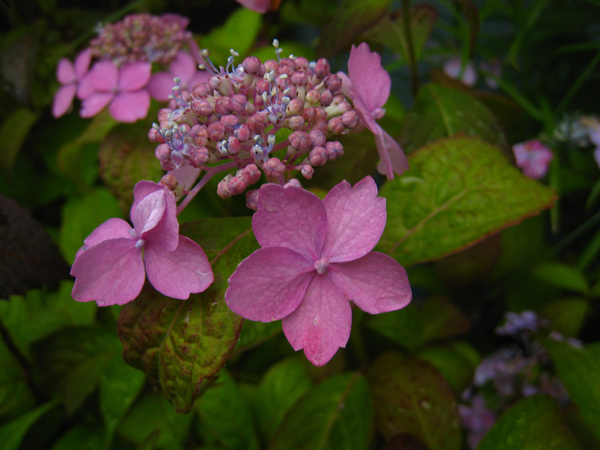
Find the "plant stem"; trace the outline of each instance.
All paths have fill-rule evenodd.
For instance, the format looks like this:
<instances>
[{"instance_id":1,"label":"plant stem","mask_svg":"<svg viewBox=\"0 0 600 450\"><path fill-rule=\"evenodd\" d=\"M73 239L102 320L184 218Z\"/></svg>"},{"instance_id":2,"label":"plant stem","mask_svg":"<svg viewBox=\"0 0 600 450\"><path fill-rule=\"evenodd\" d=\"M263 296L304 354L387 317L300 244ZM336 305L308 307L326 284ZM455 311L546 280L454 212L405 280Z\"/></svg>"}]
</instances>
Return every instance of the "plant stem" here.
<instances>
[{"instance_id":1,"label":"plant stem","mask_svg":"<svg viewBox=\"0 0 600 450\"><path fill-rule=\"evenodd\" d=\"M410 15L410 0L402 0L402 12L404 29L404 33L407 45L407 50L408 62L410 73L411 90L413 97L416 97L419 88L418 83L418 78L412 33Z\"/></svg>"}]
</instances>

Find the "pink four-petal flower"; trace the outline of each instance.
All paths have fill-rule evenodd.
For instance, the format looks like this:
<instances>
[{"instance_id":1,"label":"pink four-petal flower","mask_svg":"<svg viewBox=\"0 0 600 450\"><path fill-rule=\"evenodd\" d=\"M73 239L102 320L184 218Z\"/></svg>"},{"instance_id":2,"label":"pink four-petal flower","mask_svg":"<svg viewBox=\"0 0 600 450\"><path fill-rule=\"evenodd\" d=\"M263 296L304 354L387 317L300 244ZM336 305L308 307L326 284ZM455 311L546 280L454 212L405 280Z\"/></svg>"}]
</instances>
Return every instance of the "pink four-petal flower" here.
<instances>
[{"instance_id":1,"label":"pink four-petal flower","mask_svg":"<svg viewBox=\"0 0 600 450\"><path fill-rule=\"evenodd\" d=\"M179 51L169 67L169 71L155 73L148 82L147 89L151 96L157 100L162 101L167 101L172 93L172 89L174 85L174 77L180 77L180 87L182 90L191 91L196 85L206 81L211 77L211 73L207 70L198 70L196 61L187 51Z\"/></svg>"},{"instance_id":2,"label":"pink four-petal flower","mask_svg":"<svg viewBox=\"0 0 600 450\"><path fill-rule=\"evenodd\" d=\"M111 60L101 60L94 64L91 70L81 81L78 91L78 95L83 101L80 113L83 118L90 118L99 113L105 106L109 105L109 112L115 119L121 122L129 123L146 117L150 104L150 95L144 88L150 79L151 75L151 64L147 62L137 62L125 63L118 67Z\"/></svg>"},{"instance_id":3,"label":"pink four-petal flower","mask_svg":"<svg viewBox=\"0 0 600 450\"><path fill-rule=\"evenodd\" d=\"M378 171L390 179L394 178L394 173L401 174L409 167L408 161L399 144L382 127L377 124L376 120L382 118L385 113L383 108L390 94L391 86L391 80L387 71L382 67L380 54L371 51L367 43L362 43L358 47L352 46L348 63L348 76L342 72L338 72L353 102L355 109L368 129L375 135L376 143L380 159Z\"/></svg>"},{"instance_id":4,"label":"pink four-petal flower","mask_svg":"<svg viewBox=\"0 0 600 450\"><path fill-rule=\"evenodd\" d=\"M386 222L385 199L377 197L377 188L372 178L367 177L353 187L345 181L334 187L322 202L316 195L297 187L268 184L260 188L258 210L253 217L253 230L261 248L242 261L229 280L230 285L225 295L226 302L233 311L250 320L265 322L283 319L283 331L295 350L304 349L306 356L314 365L321 366L328 362L340 347L345 347L350 334L351 320L350 300L364 311L374 314L396 310L405 306L411 301L411 292L406 272L399 263L387 255L371 251L379 240Z\"/></svg>"},{"instance_id":5,"label":"pink four-petal flower","mask_svg":"<svg viewBox=\"0 0 600 450\"><path fill-rule=\"evenodd\" d=\"M57 118L65 114L71 106L78 89L78 83L86 75L91 61L92 53L90 49L86 49L79 54L75 60L75 65L69 59L65 58L61 59L57 67L57 79L62 85L56 93L53 101L52 112L54 117Z\"/></svg>"},{"instance_id":6,"label":"pink four-petal flower","mask_svg":"<svg viewBox=\"0 0 600 450\"><path fill-rule=\"evenodd\" d=\"M553 158L553 154L551 150L545 146L538 140L531 140L521 143L513 145L513 150L515 157L517 166L520 167L525 175L533 179L539 179L545 176L548 170L549 163Z\"/></svg>"},{"instance_id":7,"label":"pink four-petal flower","mask_svg":"<svg viewBox=\"0 0 600 450\"><path fill-rule=\"evenodd\" d=\"M72 292L73 299L80 301L97 301L99 306L127 303L138 296L143 286L146 272L150 283L160 292L167 296L186 300L190 294L204 291L213 281L213 273L206 256L201 247L189 238L179 235L179 226L176 216L176 204L173 194L162 185L142 180L134 189L135 201L131 209L133 228L124 220L116 218L110 219L98 227L84 242L84 246L77 255L70 274L77 278Z\"/></svg>"}]
</instances>

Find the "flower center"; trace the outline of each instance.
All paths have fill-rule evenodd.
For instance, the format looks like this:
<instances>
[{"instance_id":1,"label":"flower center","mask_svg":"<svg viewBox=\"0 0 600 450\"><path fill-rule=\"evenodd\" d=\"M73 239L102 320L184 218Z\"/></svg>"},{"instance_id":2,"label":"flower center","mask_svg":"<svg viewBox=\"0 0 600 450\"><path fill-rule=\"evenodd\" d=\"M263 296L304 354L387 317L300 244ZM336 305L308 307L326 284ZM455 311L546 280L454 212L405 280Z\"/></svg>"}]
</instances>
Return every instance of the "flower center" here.
<instances>
[{"instance_id":1,"label":"flower center","mask_svg":"<svg viewBox=\"0 0 600 450\"><path fill-rule=\"evenodd\" d=\"M322 275L326 272L329 265L329 263L328 259L324 258L320 258L319 260L315 261L314 266L315 270L317 270L318 274Z\"/></svg>"}]
</instances>

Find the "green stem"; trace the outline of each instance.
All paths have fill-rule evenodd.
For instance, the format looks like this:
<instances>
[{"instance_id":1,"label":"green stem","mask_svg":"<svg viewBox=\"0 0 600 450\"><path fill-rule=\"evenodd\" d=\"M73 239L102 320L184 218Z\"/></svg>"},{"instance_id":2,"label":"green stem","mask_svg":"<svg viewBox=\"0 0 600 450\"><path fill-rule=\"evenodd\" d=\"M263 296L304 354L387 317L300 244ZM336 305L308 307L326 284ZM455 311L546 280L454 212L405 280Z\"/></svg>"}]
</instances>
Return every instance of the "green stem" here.
<instances>
[{"instance_id":1,"label":"green stem","mask_svg":"<svg viewBox=\"0 0 600 450\"><path fill-rule=\"evenodd\" d=\"M408 62L410 73L411 90L413 97L416 97L419 89L418 82L418 78L412 33L410 15L410 0L402 0L402 12L405 38L407 45L407 50Z\"/></svg>"}]
</instances>

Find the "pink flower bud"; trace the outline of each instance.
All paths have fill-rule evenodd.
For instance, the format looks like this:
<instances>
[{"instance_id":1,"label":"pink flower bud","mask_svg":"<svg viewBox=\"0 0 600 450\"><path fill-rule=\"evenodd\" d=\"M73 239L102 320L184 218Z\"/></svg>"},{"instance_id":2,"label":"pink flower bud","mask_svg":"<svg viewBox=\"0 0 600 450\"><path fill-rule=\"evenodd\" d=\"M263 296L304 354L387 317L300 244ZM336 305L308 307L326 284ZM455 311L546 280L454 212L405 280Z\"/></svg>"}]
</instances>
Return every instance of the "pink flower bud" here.
<instances>
[{"instance_id":1,"label":"pink flower bud","mask_svg":"<svg viewBox=\"0 0 600 450\"><path fill-rule=\"evenodd\" d=\"M192 111L200 116L210 116L213 112L213 105L209 102L205 100L194 100L191 104Z\"/></svg>"},{"instance_id":2,"label":"pink flower bud","mask_svg":"<svg viewBox=\"0 0 600 450\"><path fill-rule=\"evenodd\" d=\"M225 126L228 131L233 130L234 127L238 125L239 121L239 119L236 115L230 114L228 115L223 115L221 118L221 123Z\"/></svg>"},{"instance_id":3,"label":"pink flower bud","mask_svg":"<svg viewBox=\"0 0 600 450\"><path fill-rule=\"evenodd\" d=\"M229 197L232 195L229 189L227 177L226 177L218 183L217 191L217 195L222 198L224 199ZM228 175L229 178L231 176L229 175Z\"/></svg>"},{"instance_id":4,"label":"pink flower bud","mask_svg":"<svg viewBox=\"0 0 600 450\"><path fill-rule=\"evenodd\" d=\"M305 98L307 103L314 104L318 104L320 100L320 96L319 92L315 90L312 90L307 93Z\"/></svg>"},{"instance_id":5,"label":"pink flower bud","mask_svg":"<svg viewBox=\"0 0 600 450\"><path fill-rule=\"evenodd\" d=\"M316 166L322 166L326 164L328 160L327 154L326 153L326 149L320 146L319 146L312 149L309 154L308 159L311 165Z\"/></svg>"},{"instance_id":6,"label":"pink flower bud","mask_svg":"<svg viewBox=\"0 0 600 450\"><path fill-rule=\"evenodd\" d=\"M160 124L167 123L170 121L170 115L172 112L172 110L168 108L163 108L159 110L158 115L158 119Z\"/></svg>"},{"instance_id":7,"label":"pink flower bud","mask_svg":"<svg viewBox=\"0 0 600 450\"><path fill-rule=\"evenodd\" d=\"M250 164L245 167L241 170L241 175L247 185L250 185L258 182L261 176L261 173L258 167L254 164Z\"/></svg>"},{"instance_id":8,"label":"pink flower bud","mask_svg":"<svg viewBox=\"0 0 600 450\"><path fill-rule=\"evenodd\" d=\"M341 118L342 123L343 123L346 128L351 129L355 128L358 124L360 120L358 115L353 109L352 111L348 111L343 114Z\"/></svg>"},{"instance_id":9,"label":"pink flower bud","mask_svg":"<svg viewBox=\"0 0 600 450\"><path fill-rule=\"evenodd\" d=\"M336 93L341 90L342 85L342 81L338 75L334 74L330 74L325 80L325 84L326 88L330 90L332 93Z\"/></svg>"},{"instance_id":10,"label":"pink flower bud","mask_svg":"<svg viewBox=\"0 0 600 450\"><path fill-rule=\"evenodd\" d=\"M295 70L296 65L294 61L288 58L283 58L279 63L278 67L277 68L277 73L280 74L292 74Z\"/></svg>"},{"instance_id":11,"label":"pink flower bud","mask_svg":"<svg viewBox=\"0 0 600 450\"><path fill-rule=\"evenodd\" d=\"M209 141L207 127L203 125L194 125L190 132L190 136L194 144L199 147L203 147L207 145Z\"/></svg>"},{"instance_id":12,"label":"pink flower bud","mask_svg":"<svg viewBox=\"0 0 600 450\"><path fill-rule=\"evenodd\" d=\"M320 58L317 62L313 71L314 75L320 79L324 79L326 77L330 74L330 65L328 61L324 58Z\"/></svg>"},{"instance_id":13,"label":"pink flower bud","mask_svg":"<svg viewBox=\"0 0 600 450\"><path fill-rule=\"evenodd\" d=\"M301 189L303 188L300 182L297 178L291 178L284 186L284 188L291 187L296 187Z\"/></svg>"},{"instance_id":14,"label":"pink flower bud","mask_svg":"<svg viewBox=\"0 0 600 450\"><path fill-rule=\"evenodd\" d=\"M294 85L299 86L305 86L308 82L308 76L306 72L295 72L291 77L291 81Z\"/></svg>"},{"instance_id":15,"label":"pink flower bud","mask_svg":"<svg viewBox=\"0 0 600 450\"><path fill-rule=\"evenodd\" d=\"M268 60L264 62L265 72L266 73L273 71L277 72L278 65L277 61L273 60Z\"/></svg>"},{"instance_id":16,"label":"pink flower bud","mask_svg":"<svg viewBox=\"0 0 600 450\"><path fill-rule=\"evenodd\" d=\"M266 115L259 113L255 113L247 119L247 123L251 130L255 132L255 133L259 133L263 131L266 127L268 123L268 119L267 119Z\"/></svg>"},{"instance_id":17,"label":"pink flower bud","mask_svg":"<svg viewBox=\"0 0 600 450\"><path fill-rule=\"evenodd\" d=\"M310 139L307 133L302 131L295 131L290 135L288 139L291 147L299 151L307 150L310 146Z\"/></svg>"},{"instance_id":18,"label":"pink flower bud","mask_svg":"<svg viewBox=\"0 0 600 450\"><path fill-rule=\"evenodd\" d=\"M232 136L228 137L228 142L229 154L234 155L239 153L239 152L242 148L240 141L236 138Z\"/></svg>"},{"instance_id":19,"label":"pink flower bud","mask_svg":"<svg viewBox=\"0 0 600 450\"><path fill-rule=\"evenodd\" d=\"M319 146L324 146L326 142L326 137L322 130L315 128L313 128L309 133L310 142L312 147Z\"/></svg>"},{"instance_id":20,"label":"pink flower bud","mask_svg":"<svg viewBox=\"0 0 600 450\"><path fill-rule=\"evenodd\" d=\"M243 178L237 176L233 176L229 181L228 184L228 188L231 195L236 195L240 194L246 190L247 186L245 182L244 182Z\"/></svg>"},{"instance_id":21,"label":"pink flower bud","mask_svg":"<svg viewBox=\"0 0 600 450\"><path fill-rule=\"evenodd\" d=\"M319 117L319 109L314 107L309 107L304 109L303 117L307 123L313 123L317 121Z\"/></svg>"},{"instance_id":22,"label":"pink flower bud","mask_svg":"<svg viewBox=\"0 0 600 450\"><path fill-rule=\"evenodd\" d=\"M305 121L303 117L301 116L294 116L289 118L289 128L294 131L295 131L301 128L305 125Z\"/></svg>"},{"instance_id":23,"label":"pink flower bud","mask_svg":"<svg viewBox=\"0 0 600 450\"><path fill-rule=\"evenodd\" d=\"M165 142L164 138L156 128L153 127L149 129L148 134L148 138L150 142L163 143Z\"/></svg>"},{"instance_id":24,"label":"pink flower bud","mask_svg":"<svg viewBox=\"0 0 600 450\"><path fill-rule=\"evenodd\" d=\"M333 141L331 142L327 142L325 146L326 151L328 159L329 160L331 161L336 159L344 154L343 147L341 143L337 141Z\"/></svg>"},{"instance_id":25,"label":"pink flower bud","mask_svg":"<svg viewBox=\"0 0 600 450\"><path fill-rule=\"evenodd\" d=\"M246 108L248 102L247 97L241 94L236 94L231 98L230 107L233 112L237 114L244 112Z\"/></svg>"},{"instance_id":26,"label":"pink flower bud","mask_svg":"<svg viewBox=\"0 0 600 450\"><path fill-rule=\"evenodd\" d=\"M269 88L269 81L263 78L257 81L256 88L258 94L261 95L266 92L269 96L270 95Z\"/></svg>"},{"instance_id":27,"label":"pink flower bud","mask_svg":"<svg viewBox=\"0 0 600 450\"><path fill-rule=\"evenodd\" d=\"M265 69L258 57L252 56L245 58L242 64L243 70L244 68L245 73L256 76L263 76L265 72Z\"/></svg>"},{"instance_id":28,"label":"pink flower bud","mask_svg":"<svg viewBox=\"0 0 600 450\"><path fill-rule=\"evenodd\" d=\"M295 99L291 100L287 107L287 115L292 116L302 115L304 111L304 103L298 99L296 97Z\"/></svg>"},{"instance_id":29,"label":"pink flower bud","mask_svg":"<svg viewBox=\"0 0 600 450\"><path fill-rule=\"evenodd\" d=\"M188 151L188 156L191 163L194 167L201 167L208 163L210 159L210 153L206 147L202 147L198 148L195 147Z\"/></svg>"},{"instance_id":30,"label":"pink flower bud","mask_svg":"<svg viewBox=\"0 0 600 450\"><path fill-rule=\"evenodd\" d=\"M331 118L328 122L327 128L330 133L334 135L338 135L342 133L345 129L345 127L343 123L342 122L341 118L337 117Z\"/></svg>"},{"instance_id":31,"label":"pink flower bud","mask_svg":"<svg viewBox=\"0 0 600 450\"><path fill-rule=\"evenodd\" d=\"M163 143L158 145L155 150L155 156L161 164L166 162L170 160L170 157L171 149L168 145Z\"/></svg>"},{"instance_id":32,"label":"pink flower bud","mask_svg":"<svg viewBox=\"0 0 600 450\"><path fill-rule=\"evenodd\" d=\"M212 95L213 91L206 82L205 82L198 84L193 88L192 92L192 96L196 98L205 98L211 95Z\"/></svg>"},{"instance_id":33,"label":"pink flower bud","mask_svg":"<svg viewBox=\"0 0 600 450\"><path fill-rule=\"evenodd\" d=\"M333 93L329 90L325 89L320 95L320 103L322 106L326 106L330 105L334 97Z\"/></svg>"},{"instance_id":34,"label":"pink flower bud","mask_svg":"<svg viewBox=\"0 0 600 450\"><path fill-rule=\"evenodd\" d=\"M225 128L223 124L219 121L220 122L214 122L208 125L208 132L209 138L214 142L222 141L225 136Z\"/></svg>"},{"instance_id":35,"label":"pink flower bud","mask_svg":"<svg viewBox=\"0 0 600 450\"><path fill-rule=\"evenodd\" d=\"M168 175L164 175L161 179L159 183L165 186L169 189L173 191L177 188L178 184L177 178L173 175L167 174Z\"/></svg>"},{"instance_id":36,"label":"pink flower bud","mask_svg":"<svg viewBox=\"0 0 600 450\"><path fill-rule=\"evenodd\" d=\"M258 209L259 191L257 188L256 190L252 190L247 192L246 195L246 206L250 209L257 211Z\"/></svg>"},{"instance_id":37,"label":"pink flower bud","mask_svg":"<svg viewBox=\"0 0 600 450\"><path fill-rule=\"evenodd\" d=\"M303 177L309 180L312 178L312 177L314 173L314 168L307 164L303 164L301 168L301 173Z\"/></svg>"},{"instance_id":38,"label":"pink flower bud","mask_svg":"<svg viewBox=\"0 0 600 450\"><path fill-rule=\"evenodd\" d=\"M278 158L274 157L268 160L263 166L263 170L266 176L277 178L284 174L285 166Z\"/></svg>"},{"instance_id":39,"label":"pink flower bud","mask_svg":"<svg viewBox=\"0 0 600 450\"><path fill-rule=\"evenodd\" d=\"M230 114L232 110L230 106L230 98L228 97L221 96L216 99L215 108L215 112L219 114L224 115Z\"/></svg>"},{"instance_id":40,"label":"pink flower bud","mask_svg":"<svg viewBox=\"0 0 600 450\"><path fill-rule=\"evenodd\" d=\"M248 124L242 124L242 125L235 129L234 128L233 135L241 142L243 142L247 141L252 138L252 132Z\"/></svg>"}]
</instances>

